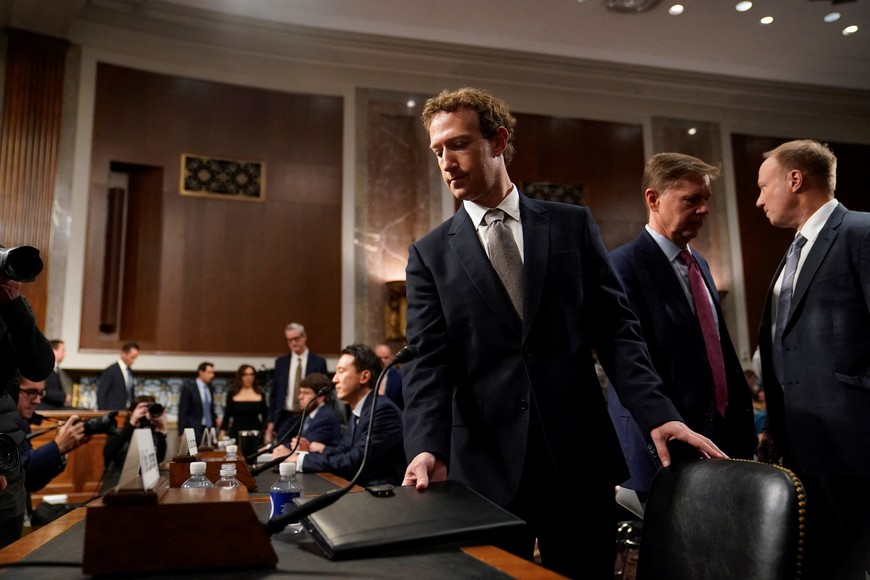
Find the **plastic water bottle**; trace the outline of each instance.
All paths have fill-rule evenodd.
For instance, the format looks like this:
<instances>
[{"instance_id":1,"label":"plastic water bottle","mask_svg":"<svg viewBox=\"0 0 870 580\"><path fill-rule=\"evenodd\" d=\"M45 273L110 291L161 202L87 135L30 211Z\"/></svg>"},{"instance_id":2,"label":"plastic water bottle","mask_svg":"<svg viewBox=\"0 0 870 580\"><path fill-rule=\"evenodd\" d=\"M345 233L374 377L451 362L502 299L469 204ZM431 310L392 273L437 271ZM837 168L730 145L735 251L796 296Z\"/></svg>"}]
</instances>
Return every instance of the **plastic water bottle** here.
<instances>
[{"instance_id":1,"label":"plastic water bottle","mask_svg":"<svg viewBox=\"0 0 870 580\"><path fill-rule=\"evenodd\" d=\"M226 445L225 449L226 453L225 460L228 461L234 461L239 459L238 454L237 456L238 446L236 445Z\"/></svg>"},{"instance_id":2,"label":"plastic water bottle","mask_svg":"<svg viewBox=\"0 0 870 580\"><path fill-rule=\"evenodd\" d=\"M180 486L183 488L213 488L214 484L205 476L206 468L206 462L194 462L190 464L190 477Z\"/></svg>"},{"instance_id":3,"label":"plastic water bottle","mask_svg":"<svg viewBox=\"0 0 870 580\"><path fill-rule=\"evenodd\" d=\"M303 491L303 487L296 479L296 462L286 462L279 465L279 479L270 489L270 496L271 508L270 519L279 516L295 507L294 499L298 497L302 497ZM284 531L294 534L304 531L304 527L298 522L288 524Z\"/></svg>"},{"instance_id":4,"label":"plastic water bottle","mask_svg":"<svg viewBox=\"0 0 870 580\"><path fill-rule=\"evenodd\" d=\"M242 485L238 480L236 476L236 468L235 464L226 463L221 465L220 474L220 479L214 486L218 488L230 488L241 487Z\"/></svg>"}]
</instances>

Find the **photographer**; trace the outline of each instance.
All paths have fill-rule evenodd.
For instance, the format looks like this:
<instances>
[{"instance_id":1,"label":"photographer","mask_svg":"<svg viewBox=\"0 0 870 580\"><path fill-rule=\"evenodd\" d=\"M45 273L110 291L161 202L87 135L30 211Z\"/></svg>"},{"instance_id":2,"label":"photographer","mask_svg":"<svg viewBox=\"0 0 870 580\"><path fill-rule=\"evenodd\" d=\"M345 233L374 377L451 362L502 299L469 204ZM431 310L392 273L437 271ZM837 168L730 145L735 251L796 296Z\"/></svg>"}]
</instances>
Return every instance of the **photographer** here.
<instances>
[{"instance_id":1,"label":"photographer","mask_svg":"<svg viewBox=\"0 0 870 580\"><path fill-rule=\"evenodd\" d=\"M163 406L157 403L153 396L139 396L134 399L128 419L120 432L108 435L104 451L104 471L100 493L104 493L118 484L124 465L134 430L140 428L149 428L152 433L158 463L164 461L167 450L167 424Z\"/></svg>"},{"instance_id":2,"label":"photographer","mask_svg":"<svg viewBox=\"0 0 870 580\"><path fill-rule=\"evenodd\" d=\"M48 341L37 326L29 304L20 294L20 282L7 278L9 272L0 267L0 448L2 460L0 464L0 549L20 538L25 510L24 474L18 461L18 448L24 440L17 411L18 385L16 378L20 374L32 380L44 380L51 372L54 366L54 354Z\"/></svg>"},{"instance_id":3,"label":"photographer","mask_svg":"<svg viewBox=\"0 0 870 580\"><path fill-rule=\"evenodd\" d=\"M25 488L28 493L33 493L45 487L51 480L64 471L67 461L65 455L91 439L85 435L85 425L76 414L58 428L58 432L54 440L34 449L29 438L24 441L21 447L22 463L25 475ZM25 434L31 433L31 424L40 424L42 418L35 411L45 391L43 381L35 382L19 376L18 410L21 417L21 427Z\"/></svg>"}]
</instances>

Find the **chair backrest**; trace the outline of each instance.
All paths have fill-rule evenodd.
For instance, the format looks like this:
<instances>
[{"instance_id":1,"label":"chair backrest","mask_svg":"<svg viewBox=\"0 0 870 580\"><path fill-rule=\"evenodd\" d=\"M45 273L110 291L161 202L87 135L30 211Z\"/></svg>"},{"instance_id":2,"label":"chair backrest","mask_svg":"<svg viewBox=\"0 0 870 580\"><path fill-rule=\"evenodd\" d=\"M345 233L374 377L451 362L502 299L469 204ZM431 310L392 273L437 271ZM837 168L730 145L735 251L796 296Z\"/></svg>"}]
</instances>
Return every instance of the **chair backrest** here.
<instances>
[{"instance_id":1,"label":"chair backrest","mask_svg":"<svg viewBox=\"0 0 870 580\"><path fill-rule=\"evenodd\" d=\"M645 508L637 574L638 580L720 580L779 580L800 578L806 498L800 479L784 468L752 461L715 459L685 462L662 470L655 476Z\"/></svg>"}]
</instances>

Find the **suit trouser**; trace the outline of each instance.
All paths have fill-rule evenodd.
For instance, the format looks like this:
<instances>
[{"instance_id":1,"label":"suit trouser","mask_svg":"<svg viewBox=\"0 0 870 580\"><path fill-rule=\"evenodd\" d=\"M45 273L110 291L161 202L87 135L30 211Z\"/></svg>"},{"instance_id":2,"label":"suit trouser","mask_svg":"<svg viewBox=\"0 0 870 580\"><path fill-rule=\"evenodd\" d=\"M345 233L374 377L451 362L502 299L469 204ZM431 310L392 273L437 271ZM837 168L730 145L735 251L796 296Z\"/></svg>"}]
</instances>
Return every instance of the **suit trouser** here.
<instances>
[{"instance_id":1,"label":"suit trouser","mask_svg":"<svg viewBox=\"0 0 870 580\"><path fill-rule=\"evenodd\" d=\"M589 465L591 476L571 486L566 485L557 471L546 446L539 420L531 421L528 445L520 488L516 498L505 508L527 522L526 537L499 546L521 557L531 559L536 537L543 566L572 578L604 579L613 577L615 560L616 528L615 487L606 477L595 473L601 466ZM580 449L573 461L583 461ZM532 406L532 416L536 418L537 413Z\"/></svg>"},{"instance_id":2,"label":"suit trouser","mask_svg":"<svg viewBox=\"0 0 870 580\"><path fill-rule=\"evenodd\" d=\"M864 570L870 570L870 497L868 493L870 482L866 478L834 477L819 477L796 473L801 480L807 495L807 521L806 554L803 577L809 580L865 580Z\"/></svg>"}]
</instances>

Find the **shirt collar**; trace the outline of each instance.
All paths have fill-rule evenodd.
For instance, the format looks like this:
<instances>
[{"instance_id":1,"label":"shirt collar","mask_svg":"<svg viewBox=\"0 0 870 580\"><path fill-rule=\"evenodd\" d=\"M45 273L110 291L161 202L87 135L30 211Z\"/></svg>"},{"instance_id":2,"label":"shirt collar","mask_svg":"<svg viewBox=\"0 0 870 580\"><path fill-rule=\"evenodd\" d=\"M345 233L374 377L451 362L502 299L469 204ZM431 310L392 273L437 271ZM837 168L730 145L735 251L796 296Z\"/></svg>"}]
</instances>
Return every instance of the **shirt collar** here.
<instances>
[{"instance_id":1,"label":"shirt collar","mask_svg":"<svg viewBox=\"0 0 870 580\"><path fill-rule=\"evenodd\" d=\"M520 222L519 194L516 186L512 184L511 190L505 198L497 207L503 211L509 216ZM464 201L463 206L474 224L476 229L485 224L484 219L486 212L492 209L471 201Z\"/></svg>"},{"instance_id":2,"label":"shirt collar","mask_svg":"<svg viewBox=\"0 0 870 580\"><path fill-rule=\"evenodd\" d=\"M370 390L357 404L352 410L352 412L358 419L361 415L362 410L366 400L371 395L372 391Z\"/></svg>"},{"instance_id":3,"label":"shirt collar","mask_svg":"<svg viewBox=\"0 0 870 580\"><path fill-rule=\"evenodd\" d=\"M645 227L647 232L651 235L653 239L663 252L670 263L676 260L682 250L670 240L655 230L647 224ZM687 249L691 254L691 248L687 245Z\"/></svg>"},{"instance_id":4,"label":"shirt collar","mask_svg":"<svg viewBox=\"0 0 870 580\"><path fill-rule=\"evenodd\" d=\"M821 230L839 203L836 198L827 202L816 211L805 223L799 232L809 243L813 242L818 236Z\"/></svg>"}]
</instances>

